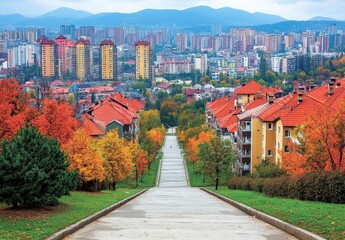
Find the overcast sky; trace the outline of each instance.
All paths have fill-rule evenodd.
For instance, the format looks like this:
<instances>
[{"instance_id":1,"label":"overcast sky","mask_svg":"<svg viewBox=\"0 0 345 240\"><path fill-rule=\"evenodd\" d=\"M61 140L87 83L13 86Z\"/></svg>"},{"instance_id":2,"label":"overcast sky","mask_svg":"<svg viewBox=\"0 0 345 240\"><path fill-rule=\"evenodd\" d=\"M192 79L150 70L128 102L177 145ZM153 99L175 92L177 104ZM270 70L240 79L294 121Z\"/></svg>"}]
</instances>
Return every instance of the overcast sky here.
<instances>
[{"instance_id":1,"label":"overcast sky","mask_svg":"<svg viewBox=\"0 0 345 240\"><path fill-rule=\"evenodd\" d=\"M106 12L135 12L140 10L149 8L160 9L183 9L194 6L205 5L216 8L229 7L240 9L250 12L260 12L279 15L287 19L296 20L307 20L313 17L318 16L332 17L336 19L345 20L345 0L0 0L0 14L20 13L27 16L34 16L42 14L60 7L68 7L81 10L85 10L93 13Z\"/></svg>"}]
</instances>

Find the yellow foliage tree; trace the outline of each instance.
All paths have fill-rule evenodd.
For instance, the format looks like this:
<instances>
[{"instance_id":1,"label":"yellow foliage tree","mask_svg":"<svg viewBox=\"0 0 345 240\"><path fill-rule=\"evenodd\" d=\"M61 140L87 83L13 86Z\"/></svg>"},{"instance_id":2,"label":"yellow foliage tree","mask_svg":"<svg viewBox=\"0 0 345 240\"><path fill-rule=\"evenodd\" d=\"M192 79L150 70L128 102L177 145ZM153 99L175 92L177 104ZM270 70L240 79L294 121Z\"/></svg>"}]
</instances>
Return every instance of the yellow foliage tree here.
<instances>
[{"instance_id":1,"label":"yellow foliage tree","mask_svg":"<svg viewBox=\"0 0 345 240\"><path fill-rule=\"evenodd\" d=\"M132 156L127 141L121 138L119 138L117 129L114 129L106 134L98 143L98 146L101 150L105 159L105 164L104 164L106 171L106 175L107 179L113 183L113 188L116 189L116 184L127 177L131 172L133 168Z\"/></svg>"},{"instance_id":2,"label":"yellow foliage tree","mask_svg":"<svg viewBox=\"0 0 345 240\"><path fill-rule=\"evenodd\" d=\"M69 141L65 146L65 150L68 155L70 162L69 170L78 172L79 178L81 182L81 190L89 190L93 191L98 190L97 183L104 180L105 169L103 168L104 160L100 151L95 145L95 143L86 133L84 129L79 129Z\"/></svg>"},{"instance_id":3,"label":"yellow foliage tree","mask_svg":"<svg viewBox=\"0 0 345 240\"><path fill-rule=\"evenodd\" d=\"M138 187L138 182L139 178L147 168L148 162L146 159L146 155L144 151L141 147L137 141L133 141L135 142L129 142L129 146L132 157L132 163L133 161L135 176L136 180L136 184Z\"/></svg>"}]
</instances>

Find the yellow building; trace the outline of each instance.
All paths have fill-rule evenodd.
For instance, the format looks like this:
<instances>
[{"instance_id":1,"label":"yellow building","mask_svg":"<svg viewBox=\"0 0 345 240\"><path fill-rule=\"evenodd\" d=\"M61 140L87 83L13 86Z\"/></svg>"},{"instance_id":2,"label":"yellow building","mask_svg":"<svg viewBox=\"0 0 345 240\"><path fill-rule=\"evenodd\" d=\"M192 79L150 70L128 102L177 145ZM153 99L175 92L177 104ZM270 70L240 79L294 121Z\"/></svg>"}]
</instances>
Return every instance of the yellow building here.
<instances>
[{"instance_id":1,"label":"yellow building","mask_svg":"<svg viewBox=\"0 0 345 240\"><path fill-rule=\"evenodd\" d=\"M76 46L76 76L78 80L85 80L90 77L91 70L90 61L90 41L82 39L81 39L77 41Z\"/></svg>"},{"instance_id":2,"label":"yellow building","mask_svg":"<svg viewBox=\"0 0 345 240\"><path fill-rule=\"evenodd\" d=\"M41 56L42 76L45 77L53 77L57 75L56 51L55 42L52 40L45 39L40 42L41 46Z\"/></svg>"},{"instance_id":3,"label":"yellow building","mask_svg":"<svg viewBox=\"0 0 345 240\"><path fill-rule=\"evenodd\" d=\"M135 43L136 51L136 80L143 79L150 79L150 70L151 72L150 65L150 46L149 42L145 41L139 41Z\"/></svg>"},{"instance_id":4,"label":"yellow building","mask_svg":"<svg viewBox=\"0 0 345 240\"><path fill-rule=\"evenodd\" d=\"M116 47L113 42L109 40L101 41L100 48L101 72L100 70L102 80L113 80L117 78L117 59L116 55L117 51L116 52Z\"/></svg>"}]
</instances>

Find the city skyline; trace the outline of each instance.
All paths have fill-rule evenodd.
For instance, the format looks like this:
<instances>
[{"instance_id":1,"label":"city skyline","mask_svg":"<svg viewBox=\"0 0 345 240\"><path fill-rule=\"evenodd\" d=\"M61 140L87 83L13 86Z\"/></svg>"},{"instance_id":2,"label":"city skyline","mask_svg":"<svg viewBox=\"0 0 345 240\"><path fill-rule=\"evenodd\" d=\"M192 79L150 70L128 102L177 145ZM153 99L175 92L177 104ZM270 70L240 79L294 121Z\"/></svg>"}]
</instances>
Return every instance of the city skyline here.
<instances>
[{"instance_id":1,"label":"city skyline","mask_svg":"<svg viewBox=\"0 0 345 240\"><path fill-rule=\"evenodd\" d=\"M103 12L114 12L131 13L146 9L184 9L197 6L207 6L215 8L229 7L250 12L260 12L270 14L278 15L289 20L308 20L314 17L319 16L333 18L339 20L345 20L341 9L345 8L345 2L341 0L290 0L286 1L280 0L268 0L260 1L259 5L256 0L231 1L223 0L214 0L210 1L202 0L193 0L189 1L171 0L160 1L156 0L128 0L125 2L117 0L102 0L98 1L84 0L53 0L49 1L37 0L0 0L1 8L0 15L18 13L27 16L37 16L61 7L67 7L79 10L87 11L95 14Z\"/></svg>"}]
</instances>

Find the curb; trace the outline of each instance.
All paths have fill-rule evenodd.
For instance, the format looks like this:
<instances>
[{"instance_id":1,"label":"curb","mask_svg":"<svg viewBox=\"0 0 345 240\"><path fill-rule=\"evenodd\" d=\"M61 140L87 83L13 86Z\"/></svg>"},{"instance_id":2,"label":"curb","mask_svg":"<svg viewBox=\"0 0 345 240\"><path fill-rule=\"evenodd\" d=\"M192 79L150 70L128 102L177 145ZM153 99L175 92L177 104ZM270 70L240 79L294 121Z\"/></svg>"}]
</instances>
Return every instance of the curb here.
<instances>
[{"instance_id":1,"label":"curb","mask_svg":"<svg viewBox=\"0 0 345 240\"><path fill-rule=\"evenodd\" d=\"M185 173L186 177L187 185L189 187L191 187L189 176L189 174L186 161L187 161L185 158L185 156L183 150L180 152L182 152L181 155L183 159Z\"/></svg>"},{"instance_id":2,"label":"curb","mask_svg":"<svg viewBox=\"0 0 345 240\"><path fill-rule=\"evenodd\" d=\"M92 215L81 220L76 223L65 228L45 239L48 240L61 240L79 230L89 224L104 216L120 207L139 196L144 193L150 189L144 189L138 193L119 202L115 204L97 212Z\"/></svg>"},{"instance_id":3,"label":"curb","mask_svg":"<svg viewBox=\"0 0 345 240\"><path fill-rule=\"evenodd\" d=\"M202 190L233 206L251 216L261 220L286 232L293 236L297 237L298 239L305 240L326 240L326 239L322 237L301 228L300 228L276 218L269 215L261 212L245 205L230 199L204 188L199 188Z\"/></svg>"},{"instance_id":4,"label":"curb","mask_svg":"<svg viewBox=\"0 0 345 240\"><path fill-rule=\"evenodd\" d=\"M159 162L158 170L156 178L156 187L159 187L160 179L161 175L162 161L163 163L164 153L163 155Z\"/></svg>"}]
</instances>

